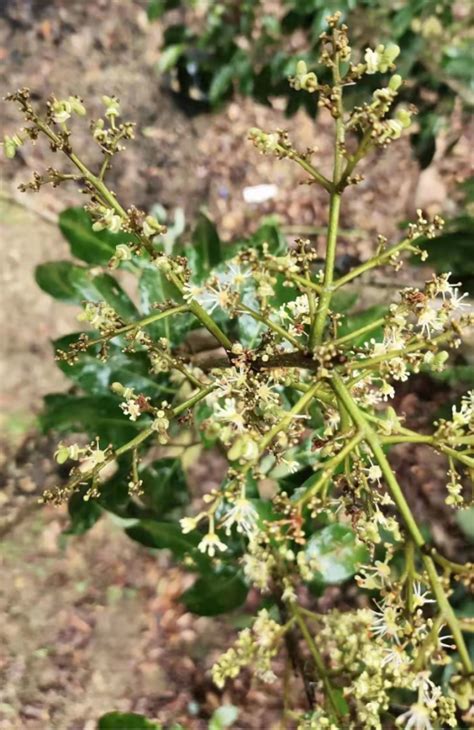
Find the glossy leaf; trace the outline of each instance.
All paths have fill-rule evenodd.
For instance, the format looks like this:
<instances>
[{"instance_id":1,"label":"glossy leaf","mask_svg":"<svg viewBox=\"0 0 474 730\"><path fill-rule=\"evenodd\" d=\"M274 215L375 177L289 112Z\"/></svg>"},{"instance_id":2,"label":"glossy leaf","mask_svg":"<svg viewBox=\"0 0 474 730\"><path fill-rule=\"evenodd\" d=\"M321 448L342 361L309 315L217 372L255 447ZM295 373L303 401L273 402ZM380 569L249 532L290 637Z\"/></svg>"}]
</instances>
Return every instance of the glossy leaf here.
<instances>
[{"instance_id":1,"label":"glossy leaf","mask_svg":"<svg viewBox=\"0 0 474 730\"><path fill-rule=\"evenodd\" d=\"M102 441L103 446L109 443L119 445L133 438L143 427L143 423L131 421L125 417L119 407L120 400L110 396L85 396L81 397L65 394L48 394L44 400L44 408L39 418L41 427L44 431L55 430L61 433L74 432L87 434L92 438L97 435Z\"/></svg>"},{"instance_id":2,"label":"glossy leaf","mask_svg":"<svg viewBox=\"0 0 474 730\"><path fill-rule=\"evenodd\" d=\"M70 246L72 254L85 262L95 264L107 264L114 253L117 245L121 243L128 244L131 239L130 234L122 232L115 233L105 230L96 232L92 228L92 222L90 217L82 207L73 207L62 211L59 216L59 227Z\"/></svg>"},{"instance_id":3,"label":"glossy leaf","mask_svg":"<svg viewBox=\"0 0 474 730\"><path fill-rule=\"evenodd\" d=\"M248 588L237 573L227 574L208 574L197 579L193 586L182 594L181 600L190 611L199 615L210 616L218 615L238 608L245 602L248 592Z\"/></svg>"},{"instance_id":4,"label":"glossy leaf","mask_svg":"<svg viewBox=\"0 0 474 730\"><path fill-rule=\"evenodd\" d=\"M134 713L111 712L102 716L98 721L97 730L161 730L162 726L147 719L145 716Z\"/></svg>"},{"instance_id":5,"label":"glossy leaf","mask_svg":"<svg viewBox=\"0 0 474 730\"><path fill-rule=\"evenodd\" d=\"M145 353L141 352L124 354L118 346L110 345L108 360L104 362L98 359L99 345L98 345L79 355L77 361L71 365L63 361L57 361L57 365L62 372L88 394L110 395L110 387L113 382L121 382L124 386L134 388L137 393L156 398L164 393L167 388L167 376L154 377L149 375L149 360ZM80 333L73 333L57 339L53 343L54 351L67 351L70 344L77 341Z\"/></svg>"},{"instance_id":6,"label":"glossy leaf","mask_svg":"<svg viewBox=\"0 0 474 730\"><path fill-rule=\"evenodd\" d=\"M133 303L114 278L108 274L101 274L95 276L86 268L67 261L56 261L40 265L36 268L35 275L36 281L40 288L54 298L73 304L80 304L85 300L96 302L105 301L112 306L121 317L128 318L135 318L138 313Z\"/></svg>"},{"instance_id":7,"label":"glossy leaf","mask_svg":"<svg viewBox=\"0 0 474 730\"><path fill-rule=\"evenodd\" d=\"M215 224L202 211L199 215L197 224L192 235L192 245L186 247L185 252L189 259L191 269L197 281L201 281L207 277L213 268L217 266L222 260L222 256L220 239Z\"/></svg>"},{"instance_id":8,"label":"glossy leaf","mask_svg":"<svg viewBox=\"0 0 474 730\"><path fill-rule=\"evenodd\" d=\"M384 316L388 312L387 307L380 305L375 305L363 311L349 315L343 319L338 331L338 336L343 336L355 331L368 325L374 321ZM360 346L370 339L380 340L383 335L383 326L371 331L368 334L360 336L351 341L351 345L356 346Z\"/></svg>"},{"instance_id":9,"label":"glossy leaf","mask_svg":"<svg viewBox=\"0 0 474 730\"><path fill-rule=\"evenodd\" d=\"M322 581L327 584L336 584L345 581L356 573L359 565L368 559L368 553L365 547L356 543L356 538L352 529L345 525L335 523L324 528L312 536L305 547L305 553L308 560L317 565L317 570L315 574L315 580Z\"/></svg>"},{"instance_id":10,"label":"glossy leaf","mask_svg":"<svg viewBox=\"0 0 474 730\"><path fill-rule=\"evenodd\" d=\"M102 514L102 510L95 500L83 500L83 492L75 492L68 501L68 510L70 522L63 534L70 535L81 535L88 531L100 518Z\"/></svg>"},{"instance_id":11,"label":"glossy leaf","mask_svg":"<svg viewBox=\"0 0 474 730\"><path fill-rule=\"evenodd\" d=\"M201 538L200 534L196 532L191 532L184 535L178 523L160 522L149 520L140 520L139 524L126 530L127 535L132 539L148 547L158 549L169 549L173 553L175 557L182 558L187 554L191 553L195 549Z\"/></svg>"},{"instance_id":12,"label":"glossy leaf","mask_svg":"<svg viewBox=\"0 0 474 730\"><path fill-rule=\"evenodd\" d=\"M188 502L188 490L185 475L179 459L165 458L153 462L139 474L143 482L142 488L144 492L142 499L145 505L155 513L162 516L178 506L182 506Z\"/></svg>"}]
</instances>

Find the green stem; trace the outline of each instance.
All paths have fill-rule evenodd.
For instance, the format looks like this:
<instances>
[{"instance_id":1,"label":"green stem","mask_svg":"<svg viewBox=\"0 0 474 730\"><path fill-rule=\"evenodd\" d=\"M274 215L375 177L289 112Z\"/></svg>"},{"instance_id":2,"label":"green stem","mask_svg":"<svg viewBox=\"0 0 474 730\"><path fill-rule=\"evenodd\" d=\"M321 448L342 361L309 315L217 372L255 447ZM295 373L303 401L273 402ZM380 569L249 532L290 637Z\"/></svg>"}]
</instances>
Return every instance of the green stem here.
<instances>
[{"instance_id":1,"label":"green stem","mask_svg":"<svg viewBox=\"0 0 474 730\"><path fill-rule=\"evenodd\" d=\"M314 483L310 485L305 493L297 500L295 504L301 506L311 499L321 488L327 480L331 477L335 470L356 447L364 437L364 433L358 433L353 436L337 454L326 462L323 466L323 470L321 474Z\"/></svg>"},{"instance_id":2,"label":"green stem","mask_svg":"<svg viewBox=\"0 0 474 730\"><path fill-rule=\"evenodd\" d=\"M356 267L343 276L337 279L334 283L334 289L337 290L359 276L366 272L383 264L394 255L413 244L413 241L409 239L404 239L398 243L377 256L375 256L362 264Z\"/></svg>"},{"instance_id":3,"label":"green stem","mask_svg":"<svg viewBox=\"0 0 474 730\"><path fill-rule=\"evenodd\" d=\"M331 681L328 674L322 657L316 645L304 619L300 612L298 607L291 605L290 609L293 613L313 659L318 674L326 691L327 697L333 711L338 719L341 720L341 711L336 696L336 690Z\"/></svg>"},{"instance_id":4,"label":"green stem","mask_svg":"<svg viewBox=\"0 0 474 730\"><path fill-rule=\"evenodd\" d=\"M239 310L249 315L257 321L261 322L270 328L282 338L286 340L299 350L304 351L303 345L293 336L282 327L260 313L245 305L241 304L239 306Z\"/></svg>"},{"instance_id":5,"label":"green stem","mask_svg":"<svg viewBox=\"0 0 474 730\"><path fill-rule=\"evenodd\" d=\"M189 311L188 305L180 305L166 310L149 315L141 320L137 320L124 326L119 328L111 333L87 342L86 345L88 348L127 333L136 329L142 328L173 315Z\"/></svg>"},{"instance_id":6,"label":"green stem","mask_svg":"<svg viewBox=\"0 0 474 730\"><path fill-rule=\"evenodd\" d=\"M339 346L364 335L383 326L385 322L385 318L384 317L377 319L366 325L345 335L338 338L332 341L332 344Z\"/></svg>"},{"instance_id":7,"label":"green stem","mask_svg":"<svg viewBox=\"0 0 474 730\"><path fill-rule=\"evenodd\" d=\"M311 350L322 341L326 319L332 297L334 272L341 201L341 193L336 190L342 175L343 159L343 152L342 147L344 143L345 135L342 100L342 86L340 76L340 63L338 54L336 52L333 68L334 89L338 97L336 116L336 128L334 156L333 180L330 197L330 205L323 287L316 316L312 323L309 341Z\"/></svg>"}]
</instances>

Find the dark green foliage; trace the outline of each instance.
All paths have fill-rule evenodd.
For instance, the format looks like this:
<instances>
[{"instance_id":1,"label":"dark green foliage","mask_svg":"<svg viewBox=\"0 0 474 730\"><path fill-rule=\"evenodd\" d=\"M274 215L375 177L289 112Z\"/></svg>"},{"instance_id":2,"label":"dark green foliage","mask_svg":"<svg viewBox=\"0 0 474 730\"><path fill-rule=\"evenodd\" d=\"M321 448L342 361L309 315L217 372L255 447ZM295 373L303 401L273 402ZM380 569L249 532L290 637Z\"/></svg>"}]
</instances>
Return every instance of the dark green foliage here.
<instances>
[{"instance_id":1,"label":"dark green foliage","mask_svg":"<svg viewBox=\"0 0 474 730\"><path fill-rule=\"evenodd\" d=\"M172 86L186 109L201 110L218 107L238 93L251 96L261 103L269 104L274 97L286 97L286 113L291 116L302 106L313 117L317 110L314 97L290 88L285 79L295 71L296 58L290 40L296 31L305 35L304 51L297 55L313 66L318 56L317 45L328 15L339 9L349 21L361 45L371 46L389 41L396 42L402 49L400 73L415 79L415 83L406 88L401 95L401 100L419 107L419 130L412 137L415 152L423 168L431 162L436 148L436 135L452 110L457 93L468 107L473 101L472 59L467 39L458 38L459 25L453 16L452 3L433 0L419 0L407 3L384 3L379 0L289 0L282 2L281 16L266 14L259 0L211 4L209 12L197 31L191 29L187 22L175 23L176 16L170 15L168 24L168 11L180 8L192 15L194 5L188 0L150 0L148 10L149 20L161 19L166 28L159 71L174 74ZM356 101L368 91L373 91L377 82L372 78L366 78L363 84L358 84ZM429 23L435 24L443 35L438 38L436 29L429 31ZM250 48L244 51L239 41L244 37Z\"/></svg>"}]
</instances>

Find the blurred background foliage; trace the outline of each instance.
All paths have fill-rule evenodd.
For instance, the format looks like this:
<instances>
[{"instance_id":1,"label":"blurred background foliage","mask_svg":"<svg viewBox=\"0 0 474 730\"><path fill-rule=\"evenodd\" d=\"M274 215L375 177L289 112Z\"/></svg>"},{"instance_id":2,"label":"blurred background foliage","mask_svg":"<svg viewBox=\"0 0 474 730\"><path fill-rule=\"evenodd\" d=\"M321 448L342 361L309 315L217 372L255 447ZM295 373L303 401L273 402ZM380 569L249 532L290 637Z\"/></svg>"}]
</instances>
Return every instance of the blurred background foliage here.
<instances>
[{"instance_id":1,"label":"blurred background foliage","mask_svg":"<svg viewBox=\"0 0 474 730\"><path fill-rule=\"evenodd\" d=\"M286 115L291 116L302 106L312 117L318 113L317 100L314 95L292 89L286 79L294 73L297 60L303 58L311 69L317 64L319 37L325 26L325 18L336 10L341 10L350 27L353 48L362 49L391 41L402 47L397 70L406 80L400 95L400 102L416 105L418 113L410 138L414 154L422 170L428 167L436 154L438 133L449 128L451 116L456 106L468 124L474 108L473 5L446 0L243 0L217 2L197 0L149 0L148 15L150 22L159 21L163 27L163 40L158 71L179 105L190 115L216 110L239 94L252 97L261 104L283 106ZM470 293L474 293L474 177L463 182L460 197L460 214L449 221L444 233L429 245L431 261L438 271L451 271ZM379 77L367 75L355 90L345 89L349 104L361 103L380 83ZM457 140L454 135L449 144L455 145Z\"/></svg>"},{"instance_id":2,"label":"blurred background foliage","mask_svg":"<svg viewBox=\"0 0 474 730\"><path fill-rule=\"evenodd\" d=\"M158 71L167 73L168 83L185 108L194 113L218 107L233 97L236 92L251 96L260 103L269 105L278 97L284 99L286 115L292 115L303 105L312 116L317 111L313 95L290 89L286 78L294 72L297 60L302 57L312 68L318 57L317 44L327 16L336 10L342 11L350 27L353 47L361 48L391 41L402 47L398 72L408 80L401 95L401 101L415 104L419 110L418 123L412 142L421 167L427 167L436 151L436 134L446 124L457 98L467 114L473 109L474 99L472 36L469 20L469 4L458 4L449 0L387 0L228 0L224 2L203 2L199 0L149 0L148 16L151 21L160 20L164 27L162 53ZM356 103L376 88L378 77L366 76L364 84L359 84L350 101Z\"/></svg>"}]
</instances>

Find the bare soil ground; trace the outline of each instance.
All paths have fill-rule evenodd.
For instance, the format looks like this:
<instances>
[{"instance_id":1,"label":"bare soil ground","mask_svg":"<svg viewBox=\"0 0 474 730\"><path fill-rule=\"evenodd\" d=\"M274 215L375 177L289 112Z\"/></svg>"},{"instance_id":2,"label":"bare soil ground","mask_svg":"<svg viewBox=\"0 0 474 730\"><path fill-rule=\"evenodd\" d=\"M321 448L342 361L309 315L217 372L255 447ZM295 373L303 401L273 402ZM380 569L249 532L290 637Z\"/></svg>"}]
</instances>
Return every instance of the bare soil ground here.
<instances>
[{"instance_id":1,"label":"bare soil ground","mask_svg":"<svg viewBox=\"0 0 474 730\"><path fill-rule=\"evenodd\" d=\"M250 686L246 677L220 698L205 672L234 631L230 620L217 622L185 614L176 599L191 578L171 566L166 557L153 555L131 542L109 520L98 523L88 535L67 540L60 534L67 521L64 512L35 508L35 495L56 476L51 461L52 443L33 436L15 457L15 448L34 419L44 393L66 387L66 382L54 366L49 340L74 328L75 309L54 302L37 288L33 279L34 266L44 261L69 257L67 247L53 221L60 210L80 200L72 187L20 197L15 185L49 163L48 154L40 146L26 147L14 163L6 167L2 184L2 263L0 307L3 358L0 373L1 424L5 432L1 465L7 488L0 492L1 528L20 522L3 537L0 549L2 579L0 583L0 730L92 730L100 713L111 709L136 710L165 721L180 720L191 730L202 730L214 707L225 701L245 704L236 726L240 730L276 728L280 698L273 691ZM183 207L189 220L201 205L206 205L226 239L255 229L262 214L276 213L289 226L322 226L327 213L324 196L312 186L301 186L303 175L289 164L260 156L246 140L249 127L286 127L302 148L317 144L323 169L330 162L330 121L321 114L317 140L312 122L303 114L286 121L278 108L263 108L241 99L214 116L187 117L162 88L155 70L162 28L146 23L145 0L3 0L0 11L0 94L27 84L40 97L78 93L97 115L102 93L120 96L125 117L137 121L137 136L112 171L113 187L124 201L146 208L159 201L168 208ZM367 179L348 196L342 227L362 229L367 233L343 239L347 252L364 257L373 249L377 232L395 237L398 222L410 216L419 205L432 212L454 210L456 178L466 174L469 163L469 138L455 114L433 165L420 175L406 139L367 164ZM417 508L424 511L434 501L441 527L440 544L458 550L457 533L430 488L434 466L424 478L426 492ZM279 187L276 199L257 206L244 203L242 193L245 186L273 182ZM10 134L19 124L12 106L2 104L2 127ZM424 456L416 453L405 463L409 479L418 476ZM88 157L90 148L85 128L78 136L79 149ZM424 408L424 399L402 403L404 409ZM453 137L460 137L448 157L444 153Z\"/></svg>"}]
</instances>

